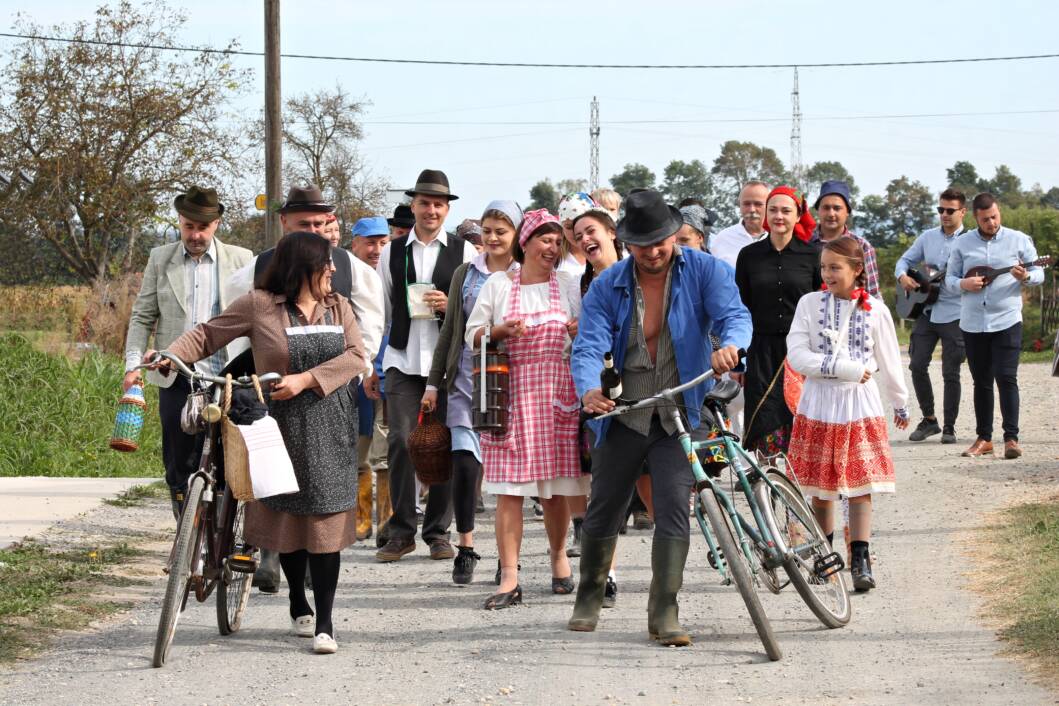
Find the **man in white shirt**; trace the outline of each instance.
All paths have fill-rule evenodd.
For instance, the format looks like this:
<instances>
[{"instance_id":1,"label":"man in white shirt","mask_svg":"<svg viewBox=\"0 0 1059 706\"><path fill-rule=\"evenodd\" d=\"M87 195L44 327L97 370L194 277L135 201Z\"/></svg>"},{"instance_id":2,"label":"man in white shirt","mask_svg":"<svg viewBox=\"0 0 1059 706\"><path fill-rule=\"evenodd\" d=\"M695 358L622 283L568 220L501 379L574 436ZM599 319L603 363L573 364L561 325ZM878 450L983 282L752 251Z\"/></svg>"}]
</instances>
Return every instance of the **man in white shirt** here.
<instances>
[{"instance_id":1,"label":"man in white shirt","mask_svg":"<svg viewBox=\"0 0 1059 706\"><path fill-rule=\"evenodd\" d=\"M710 254L726 262L734 269L739 251L744 247L764 237L765 233L763 227L766 201L770 188L764 182L753 180L746 183L739 193L740 222L716 233L710 238L708 248Z\"/></svg>"},{"instance_id":2,"label":"man in white shirt","mask_svg":"<svg viewBox=\"0 0 1059 706\"><path fill-rule=\"evenodd\" d=\"M443 316L452 275L458 266L473 259L478 254L472 244L454 238L450 240L444 229L450 203L458 197L451 193L446 175L442 171L428 169L421 173L414 188L405 193L412 198L411 208L416 223L408 235L392 239L382 252L378 268L382 282L389 339L383 358L389 427L388 442L388 462L393 513L387 526L389 540L375 554L381 562L395 561L414 550L417 523L415 475L406 440L415 427ZM446 483L431 486L423 520L422 537L429 546L431 560L451 559L456 555L448 538L452 514L450 486ZM412 315L413 304L424 304L434 313ZM439 392L437 416L444 420L445 396ZM369 397L377 388L377 380L374 375L365 385ZM432 286L423 295L416 295L423 287L412 288L413 284Z\"/></svg>"}]
</instances>

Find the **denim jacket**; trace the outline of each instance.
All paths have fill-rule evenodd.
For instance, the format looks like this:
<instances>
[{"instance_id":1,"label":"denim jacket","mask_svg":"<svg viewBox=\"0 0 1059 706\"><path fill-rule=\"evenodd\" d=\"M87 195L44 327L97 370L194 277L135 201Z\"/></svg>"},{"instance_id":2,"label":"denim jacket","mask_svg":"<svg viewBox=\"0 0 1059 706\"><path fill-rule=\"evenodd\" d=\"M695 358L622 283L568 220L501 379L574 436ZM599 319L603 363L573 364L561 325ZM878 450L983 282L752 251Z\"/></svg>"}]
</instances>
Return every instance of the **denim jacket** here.
<instances>
[{"instance_id":1,"label":"denim jacket","mask_svg":"<svg viewBox=\"0 0 1059 706\"><path fill-rule=\"evenodd\" d=\"M751 316L741 300L731 267L719 259L697 250L684 249L677 245L674 249L674 256L667 323L673 343L681 382L687 382L709 369L712 350L708 335L711 331L720 337L722 346L749 347L752 331ZM634 311L633 305L634 283L633 275L634 259L630 256L609 267L593 281L583 301L577 336L572 346L571 369L579 399L599 386L604 354L611 351L617 370L623 370L626 344ZM713 385L713 380L683 392L687 418L691 429L698 428L703 397ZM597 446L604 440L611 419L589 422L596 436Z\"/></svg>"}]
</instances>

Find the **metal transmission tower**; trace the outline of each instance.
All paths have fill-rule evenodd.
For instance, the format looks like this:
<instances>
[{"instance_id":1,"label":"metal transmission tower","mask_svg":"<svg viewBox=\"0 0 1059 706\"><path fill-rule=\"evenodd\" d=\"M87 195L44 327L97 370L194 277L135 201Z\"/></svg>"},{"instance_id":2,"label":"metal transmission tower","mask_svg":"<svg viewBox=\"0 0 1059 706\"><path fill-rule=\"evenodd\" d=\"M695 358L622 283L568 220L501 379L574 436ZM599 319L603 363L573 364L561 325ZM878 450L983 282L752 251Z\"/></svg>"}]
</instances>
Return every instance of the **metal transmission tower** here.
<instances>
[{"instance_id":1,"label":"metal transmission tower","mask_svg":"<svg viewBox=\"0 0 1059 706\"><path fill-rule=\"evenodd\" d=\"M792 105L792 124L790 141L791 157L791 174L797 188L804 190L805 186L804 182L805 170L802 158L801 133L801 124L802 116L800 104L798 70L795 66L793 88L791 95Z\"/></svg>"},{"instance_id":2,"label":"metal transmission tower","mask_svg":"<svg viewBox=\"0 0 1059 706\"><path fill-rule=\"evenodd\" d=\"M600 133L599 110L598 99L594 96L591 103L590 122L589 135L590 133L590 189L593 191L599 187L599 139Z\"/></svg>"}]
</instances>

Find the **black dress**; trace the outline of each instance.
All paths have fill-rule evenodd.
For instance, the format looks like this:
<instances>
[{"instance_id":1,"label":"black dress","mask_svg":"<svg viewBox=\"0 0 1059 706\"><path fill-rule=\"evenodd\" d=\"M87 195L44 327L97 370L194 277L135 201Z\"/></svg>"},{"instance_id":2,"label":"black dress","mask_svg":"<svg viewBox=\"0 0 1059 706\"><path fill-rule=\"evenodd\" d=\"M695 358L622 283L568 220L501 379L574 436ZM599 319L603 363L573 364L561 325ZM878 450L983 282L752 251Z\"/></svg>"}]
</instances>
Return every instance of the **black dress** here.
<instances>
[{"instance_id":1,"label":"black dress","mask_svg":"<svg viewBox=\"0 0 1059 706\"><path fill-rule=\"evenodd\" d=\"M794 418L784 400L782 367L787 353L786 339L798 300L805 294L818 290L822 284L819 263L819 253L810 245L793 237L783 250L776 251L771 238L767 237L741 249L737 259L736 281L742 300L752 315L753 335L748 351L744 392L745 446L750 449L761 447L768 436L789 428ZM780 434L784 446L789 434Z\"/></svg>"}]
</instances>

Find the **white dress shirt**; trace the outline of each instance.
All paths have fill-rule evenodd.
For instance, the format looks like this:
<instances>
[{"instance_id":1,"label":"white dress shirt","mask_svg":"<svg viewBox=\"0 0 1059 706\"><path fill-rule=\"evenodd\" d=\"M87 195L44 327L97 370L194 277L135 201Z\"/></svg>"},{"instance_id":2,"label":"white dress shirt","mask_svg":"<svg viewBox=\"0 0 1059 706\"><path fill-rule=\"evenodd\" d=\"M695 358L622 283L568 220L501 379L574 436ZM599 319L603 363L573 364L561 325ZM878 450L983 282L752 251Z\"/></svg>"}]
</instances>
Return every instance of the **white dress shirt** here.
<instances>
[{"instance_id":1,"label":"white dress shirt","mask_svg":"<svg viewBox=\"0 0 1059 706\"><path fill-rule=\"evenodd\" d=\"M708 246L709 253L726 262L734 269L736 265L738 254L742 248L763 238L769 234L763 231L761 235L755 236L749 233L745 228L742 221L711 235Z\"/></svg>"},{"instance_id":2,"label":"white dress shirt","mask_svg":"<svg viewBox=\"0 0 1059 706\"><path fill-rule=\"evenodd\" d=\"M406 375L425 377L429 374L439 333L439 326L435 320L425 319L411 319L408 340L404 350L388 345L383 358L383 369L396 368ZM431 243L425 244L419 239L415 227L408 235L406 247L410 248L415 272L419 282L430 282L443 245L448 247L448 236L443 229ZM386 329L392 320L392 299L393 283L390 271L390 260L392 243L388 243L382 251L377 271L382 281ZM462 241L463 253L462 262L470 262L478 255L477 250L468 242L458 238L452 246L459 247Z\"/></svg>"}]
</instances>

